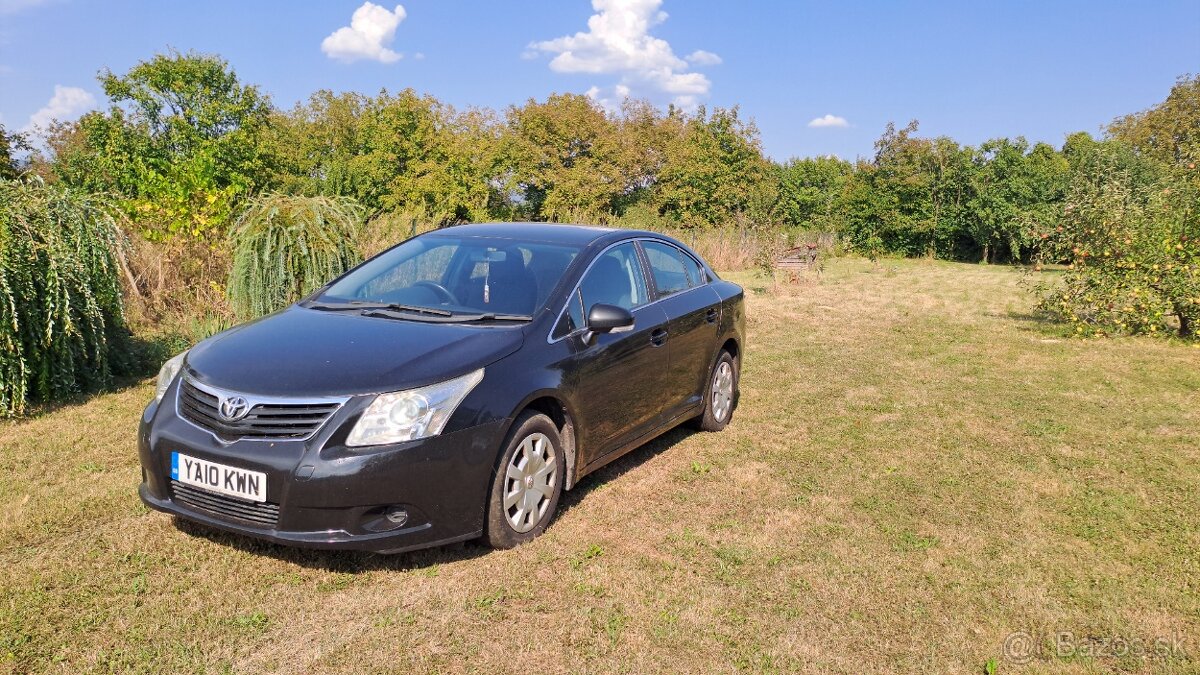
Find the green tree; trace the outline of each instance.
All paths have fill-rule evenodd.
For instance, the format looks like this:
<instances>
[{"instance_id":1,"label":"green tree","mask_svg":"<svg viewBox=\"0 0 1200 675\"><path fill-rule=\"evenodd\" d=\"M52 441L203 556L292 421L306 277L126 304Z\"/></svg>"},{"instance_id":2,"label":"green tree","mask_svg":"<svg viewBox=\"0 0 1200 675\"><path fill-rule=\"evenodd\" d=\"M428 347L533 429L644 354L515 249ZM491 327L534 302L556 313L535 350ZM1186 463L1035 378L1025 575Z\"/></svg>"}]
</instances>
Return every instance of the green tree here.
<instances>
[{"instance_id":1,"label":"green tree","mask_svg":"<svg viewBox=\"0 0 1200 675\"><path fill-rule=\"evenodd\" d=\"M23 134L10 132L0 123L0 179L11 179L20 176L20 167L17 159L14 155L22 150L30 152L31 148Z\"/></svg>"},{"instance_id":2,"label":"green tree","mask_svg":"<svg viewBox=\"0 0 1200 675\"><path fill-rule=\"evenodd\" d=\"M840 215L836 210L854 166L849 162L832 156L815 158L793 159L780 167L781 174L777 212L784 225L803 229L834 230L840 223Z\"/></svg>"},{"instance_id":3,"label":"green tree","mask_svg":"<svg viewBox=\"0 0 1200 675\"><path fill-rule=\"evenodd\" d=\"M974 168L971 161L973 150L944 137L929 139L916 136L919 124L914 120L898 131L890 122L875 146L875 155L871 162L861 164L854 177L855 186L846 192L851 199L846 208L846 232L852 244L909 256L923 255L956 258L962 256L967 238L965 224L969 216L966 210Z\"/></svg>"},{"instance_id":4,"label":"green tree","mask_svg":"<svg viewBox=\"0 0 1200 675\"><path fill-rule=\"evenodd\" d=\"M302 194L352 197L375 212L386 210L419 213L440 223L487 218L499 200L496 178L500 173L500 123L490 111L472 109L460 113L430 97L406 90L394 95L384 91L374 98L352 93L316 92L308 102L288 112L275 114L268 142L279 161L275 182L283 190Z\"/></svg>"},{"instance_id":5,"label":"green tree","mask_svg":"<svg viewBox=\"0 0 1200 675\"><path fill-rule=\"evenodd\" d=\"M1142 112L1119 118L1108 127L1110 137L1123 141L1141 153L1158 161L1190 177L1192 181L1200 181L1200 174L1195 171L1197 162L1200 162L1200 76L1184 76L1179 78L1164 102Z\"/></svg>"},{"instance_id":6,"label":"green tree","mask_svg":"<svg viewBox=\"0 0 1200 675\"><path fill-rule=\"evenodd\" d=\"M981 250L981 262L991 262L1004 253L1013 261L1023 260L1040 239L1040 235L1055 227L1067 184L1068 164L1063 156L1047 144L1038 144L1031 149L1024 138L991 140L981 145L976 156L977 170L974 176L968 228Z\"/></svg>"},{"instance_id":7,"label":"green tree","mask_svg":"<svg viewBox=\"0 0 1200 675\"><path fill-rule=\"evenodd\" d=\"M505 150L512 169L511 183L519 190L525 211L532 218L554 220L610 214L616 211L627 192L630 170L619 133L619 126L601 107L585 95L551 95L543 104L530 99L525 105L508 109Z\"/></svg>"},{"instance_id":8,"label":"green tree","mask_svg":"<svg viewBox=\"0 0 1200 675\"><path fill-rule=\"evenodd\" d=\"M710 116L702 107L693 116L683 117L677 132L667 145L665 161L656 187L656 199L661 211L687 226L746 224L760 226L771 222L779 191L779 171L763 156L757 127L751 122L742 121L736 107L728 109L715 108Z\"/></svg>"},{"instance_id":9,"label":"green tree","mask_svg":"<svg viewBox=\"0 0 1200 675\"><path fill-rule=\"evenodd\" d=\"M58 400L83 391L92 391L110 384L114 375L129 373L133 366L125 323L121 287L120 259L125 243L104 199L56 186L48 186L37 180L0 180L0 416L20 414L29 401Z\"/></svg>"},{"instance_id":10,"label":"green tree","mask_svg":"<svg viewBox=\"0 0 1200 675\"><path fill-rule=\"evenodd\" d=\"M341 274L362 260L353 245L362 222L362 208L352 200L343 198L267 195L251 200L232 228L233 262L227 289L231 306L238 317L245 320L273 312L313 292L323 284Z\"/></svg>"},{"instance_id":11,"label":"green tree","mask_svg":"<svg viewBox=\"0 0 1200 675\"><path fill-rule=\"evenodd\" d=\"M1115 138L1098 142L1076 137L1071 144L1072 177L1060 226L1044 251L1048 259L1068 261L1068 270L1061 284L1042 287L1040 307L1050 314L1072 322L1079 333L1157 333L1168 327L1171 319L1180 337L1195 337L1200 319L1200 193L1191 182L1182 179L1167 165Z\"/></svg>"},{"instance_id":12,"label":"green tree","mask_svg":"<svg viewBox=\"0 0 1200 675\"><path fill-rule=\"evenodd\" d=\"M140 62L122 77L105 70L98 78L110 102L109 111L86 114L76 125L83 142L66 145L56 164L56 171L66 183L94 191L109 190L125 197L123 205L152 240L181 233L201 237L223 230L238 199L259 187L270 161L261 142L270 111L269 101L253 86L242 84L227 63L216 56L171 52Z\"/></svg>"}]
</instances>

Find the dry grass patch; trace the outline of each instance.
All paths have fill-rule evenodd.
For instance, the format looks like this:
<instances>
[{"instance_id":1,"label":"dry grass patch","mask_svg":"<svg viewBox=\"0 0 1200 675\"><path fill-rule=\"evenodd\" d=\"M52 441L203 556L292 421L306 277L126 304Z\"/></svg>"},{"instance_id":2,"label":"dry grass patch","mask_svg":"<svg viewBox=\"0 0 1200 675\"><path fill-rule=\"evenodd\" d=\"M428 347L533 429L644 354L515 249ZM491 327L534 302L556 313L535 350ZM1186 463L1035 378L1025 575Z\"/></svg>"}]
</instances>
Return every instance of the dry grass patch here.
<instances>
[{"instance_id":1,"label":"dry grass patch","mask_svg":"<svg viewBox=\"0 0 1200 675\"><path fill-rule=\"evenodd\" d=\"M0 501L5 583L0 591L0 668L17 671L523 672L529 663L549 672L981 672L988 659L998 659L1003 673L1022 668L1002 653L1006 635L1024 630L1042 641L1029 669L1054 672L1185 671L1200 667L1200 349L1147 339L1071 340L1029 318L1019 274L1009 269L922 262L831 262L819 280L775 294L750 274L732 275L748 287L750 335L737 420L722 435L675 431L582 482L547 535L519 550L493 553L474 545L392 557L295 551L184 526L138 506L134 428L150 386L144 385L0 428ZM1108 653L1056 656L1052 640L1063 630L1082 640L1175 638L1182 649L1154 659Z\"/></svg>"}]
</instances>

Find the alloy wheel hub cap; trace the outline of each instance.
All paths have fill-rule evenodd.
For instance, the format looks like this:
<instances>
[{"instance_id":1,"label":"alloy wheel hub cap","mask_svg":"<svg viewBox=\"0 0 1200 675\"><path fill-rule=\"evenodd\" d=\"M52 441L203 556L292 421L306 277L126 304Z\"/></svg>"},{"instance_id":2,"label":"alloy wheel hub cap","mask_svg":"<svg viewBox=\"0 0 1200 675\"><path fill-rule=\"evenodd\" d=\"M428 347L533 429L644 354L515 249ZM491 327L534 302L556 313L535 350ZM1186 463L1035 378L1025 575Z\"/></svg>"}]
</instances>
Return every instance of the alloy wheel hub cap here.
<instances>
[{"instance_id":1,"label":"alloy wheel hub cap","mask_svg":"<svg viewBox=\"0 0 1200 675\"><path fill-rule=\"evenodd\" d=\"M546 514L555 491L557 479L557 459L553 444L545 434L535 432L524 438L512 456L505 470L505 478L503 483L502 506L507 522L516 532L523 533L534 529Z\"/></svg>"},{"instance_id":2,"label":"alloy wheel hub cap","mask_svg":"<svg viewBox=\"0 0 1200 675\"><path fill-rule=\"evenodd\" d=\"M711 408L714 418L718 421L724 421L732 407L734 384L733 369L727 361L722 361L714 374L711 397Z\"/></svg>"}]
</instances>

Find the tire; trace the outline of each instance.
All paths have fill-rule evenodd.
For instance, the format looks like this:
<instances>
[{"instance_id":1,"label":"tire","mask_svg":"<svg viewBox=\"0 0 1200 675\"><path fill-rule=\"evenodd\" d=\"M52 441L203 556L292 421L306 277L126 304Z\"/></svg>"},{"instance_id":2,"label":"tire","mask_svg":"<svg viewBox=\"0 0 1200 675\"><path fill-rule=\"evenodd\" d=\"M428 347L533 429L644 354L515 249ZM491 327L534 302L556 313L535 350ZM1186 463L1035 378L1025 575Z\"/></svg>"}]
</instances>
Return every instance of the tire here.
<instances>
[{"instance_id":1,"label":"tire","mask_svg":"<svg viewBox=\"0 0 1200 675\"><path fill-rule=\"evenodd\" d=\"M738 396L739 369L738 362L728 351L722 350L713 369L705 389L703 414L694 419L694 425L701 430L711 432L718 432L724 429L731 420L737 404Z\"/></svg>"},{"instance_id":2,"label":"tire","mask_svg":"<svg viewBox=\"0 0 1200 675\"><path fill-rule=\"evenodd\" d=\"M554 516L561 496L565 475L565 458L557 427L548 416L527 410L519 416L508 436L496 467L488 499L484 540L493 548L509 549L531 541L544 531Z\"/></svg>"}]
</instances>

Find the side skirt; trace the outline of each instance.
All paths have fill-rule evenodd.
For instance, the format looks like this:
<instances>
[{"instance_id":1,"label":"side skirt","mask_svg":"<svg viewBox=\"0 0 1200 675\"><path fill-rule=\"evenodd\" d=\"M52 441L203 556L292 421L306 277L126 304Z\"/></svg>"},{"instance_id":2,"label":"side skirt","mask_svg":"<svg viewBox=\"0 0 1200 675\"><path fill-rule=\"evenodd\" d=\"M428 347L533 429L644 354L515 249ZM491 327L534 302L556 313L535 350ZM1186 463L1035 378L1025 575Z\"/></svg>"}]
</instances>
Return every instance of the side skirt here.
<instances>
[{"instance_id":1,"label":"side skirt","mask_svg":"<svg viewBox=\"0 0 1200 675\"><path fill-rule=\"evenodd\" d=\"M593 461L579 471L571 483L573 488L585 476L622 457L631 451L646 444L690 419L695 417L703 411L701 404L684 410L671 419L639 437L623 445L618 447Z\"/></svg>"}]
</instances>

